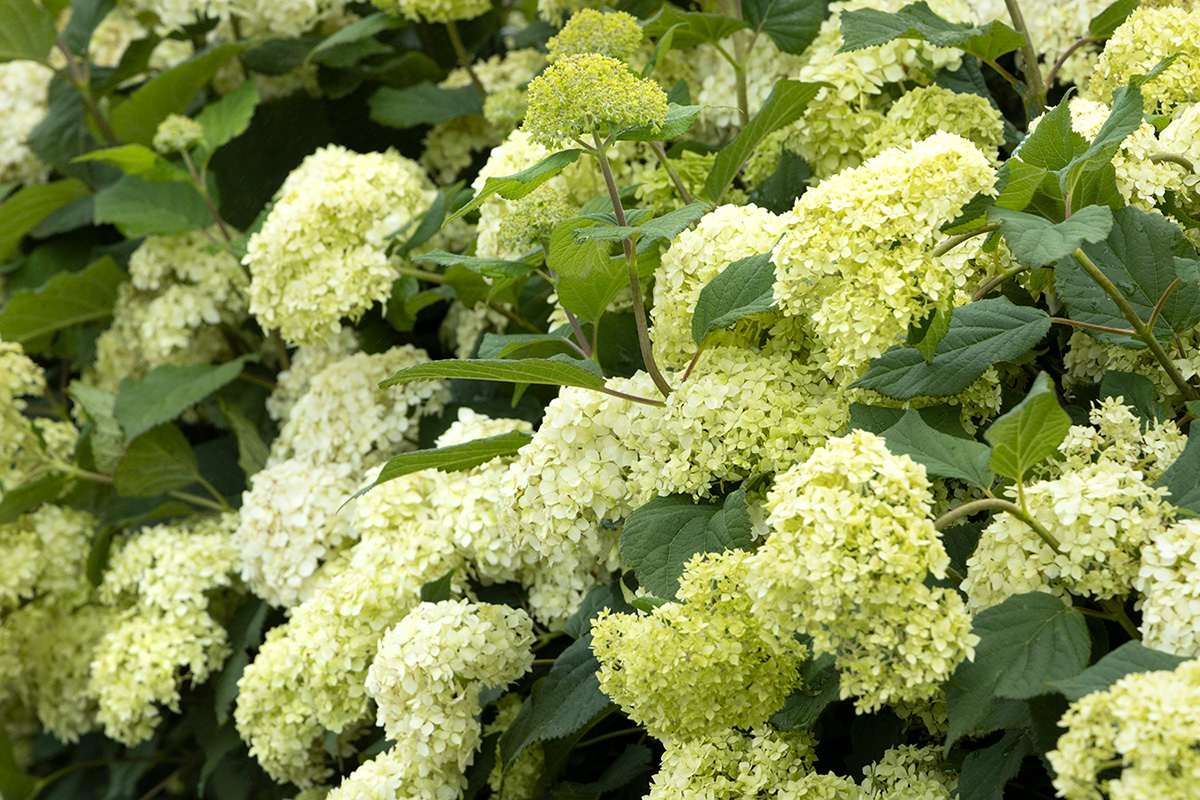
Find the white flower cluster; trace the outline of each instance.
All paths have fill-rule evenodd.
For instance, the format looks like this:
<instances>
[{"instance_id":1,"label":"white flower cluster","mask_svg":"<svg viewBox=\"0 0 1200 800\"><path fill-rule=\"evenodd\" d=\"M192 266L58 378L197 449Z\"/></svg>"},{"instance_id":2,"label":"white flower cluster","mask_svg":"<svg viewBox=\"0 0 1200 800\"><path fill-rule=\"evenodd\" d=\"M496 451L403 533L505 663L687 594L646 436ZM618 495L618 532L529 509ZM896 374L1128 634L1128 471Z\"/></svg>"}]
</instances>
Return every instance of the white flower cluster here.
<instances>
[{"instance_id":1,"label":"white flower cluster","mask_svg":"<svg viewBox=\"0 0 1200 800\"><path fill-rule=\"evenodd\" d=\"M473 760L482 738L477 715L482 686L504 687L524 674L532 665L532 621L524 612L504 606L447 601L439 603L423 603L384 635L366 681L366 689L378 704L378 721L395 745L350 775L327 797L338 800L366 797L420 797L453 800L467 783L463 771Z\"/></svg>"},{"instance_id":2,"label":"white flower cluster","mask_svg":"<svg viewBox=\"0 0 1200 800\"><path fill-rule=\"evenodd\" d=\"M155 366L204 364L227 359L233 355L223 330L233 330L247 318L247 276L237 260L224 251L211 252L210 239L200 232L168 237L148 236L129 259L130 282L120 285L111 325L97 340L96 362L85 376L85 382L107 391L115 391L123 378L140 379Z\"/></svg>"},{"instance_id":3,"label":"white flower cluster","mask_svg":"<svg viewBox=\"0 0 1200 800\"><path fill-rule=\"evenodd\" d=\"M1180 521L1161 532L1142 549L1140 563L1134 585L1140 594L1142 642L1145 646L1187 657L1200 657L1200 521L1188 519Z\"/></svg>"},{"instance_id":4,"label":"white flower cluster","mask_svg":"<svg viewBox=\"0 0 1200 800\"><path fill-rule=\"evenodd\" d=\"M50 170L28 146L28 136L45 117L49 111L47 92L53 72L43 65L30 61L12 61L0 64L0 151L0 183L15 181L26 183L37 183L45 180Z\"/></svg>"},{"instance_id":5,"label":"white flower cluster","mask_svg":"<svg viewBox=\"0 0 1200 800\"><path fill-rule=\"evenodd\" d=\"M9 492L44 475L48 459L68 460L75 447L78 432L70 422L46 417L31 418L24 413L28 406L26 398L41 395L46 389L45 376L41 368L30 359L19 344L0 340L0 429L4 434L0 439L0 501Z\"/></svg>"},{"instance_id":6,"label":"white flower cluster","mask_svg":"<svg viewBox=\"0 0 1200 800\"><path fill-rule=\"evenodd\" d=\"M1194 796L1200 776L1200 662L1187 661L1174 670L1128 674L1104 691L1094 692L1074 701L1059 723L1067 730L1047 757L1055 772L1053 783L1060 796L1069 800L1102 800L1106 798L1154 798L1164 800L1185 800Z\"/></svg>"},{"instance_id":7,"label":"white flower cluster","mask_svg":"<svg viewBox=\"0 0 1200 800\"><path fill-rule=\"evenodd\" d=\"M1142 87L1147 113L1170 113L1178 104L1200 102L1200 10L1190 6L1162 5L1146 5L1135 10L1107 42L1087 86L1089 97L1108 103L1116 89L1127 84L1133 76L1148 73L1163 59L1174 54L1180 55L1163 73Z\"/></svg>"},{"instance_id":8,"label":"white flower cluster","mask_svg":"<svg viewBox=\"0 0 1200 800\"><path fill-rule=\"evenodd\" d=\"M965 244L937 258L931 253L942 224L978 193L992 193L996 170L973 144L954 134L937 133L909 147L888 150L856 168L843 171L802 195L795 206L795 221L773 253L777 274L775 297L785 315L810 318L817 339L827 348L828 373L854 378L870 359L879 355L905 333L911 323L935 307L947 307L968 278L975 249Z\"/></svg>"},{"instance_id":9,"label":"white flower cluster","mask_svg":"<svg viewBox=\"0 0 1200 800\"><path fill-rule=\"evenodd\" d=\"M930 515L932 496L924 468L906 456L891 455L880 437L857 429L846 436L831 439L806 461L779 475L767 498L771 536L749 561L750 582L756 594L756 611L771 621L783 635L798 629L811 636L814 654L833 653L841 676L841 696L855 698L857 708L867 712L887 703L922 703L933 699L960 661L972 657L977 638L970 631L970 618L957 592L925 585L926 577L943 578L949 560Z\"/></svg>"},{"instance_id":10,"label":"white flower cluster","mask_svg":"<svg viewBox=\"0 0 1200 800\"><path fill-rule=\"evenodd\" d=\"M423 210L428 198L428 180L417 164L393 152L358 154L332 144L315 152L290 174L275 197L275 203L261 229L250 238L245 263L250 272L250 309L264 329L279 329L284 339L293 344L309 344L337 331L343 316L356 320L373 304L387 299L397 272L386 254L387 238Z\"/></svg>"}]
</instances>

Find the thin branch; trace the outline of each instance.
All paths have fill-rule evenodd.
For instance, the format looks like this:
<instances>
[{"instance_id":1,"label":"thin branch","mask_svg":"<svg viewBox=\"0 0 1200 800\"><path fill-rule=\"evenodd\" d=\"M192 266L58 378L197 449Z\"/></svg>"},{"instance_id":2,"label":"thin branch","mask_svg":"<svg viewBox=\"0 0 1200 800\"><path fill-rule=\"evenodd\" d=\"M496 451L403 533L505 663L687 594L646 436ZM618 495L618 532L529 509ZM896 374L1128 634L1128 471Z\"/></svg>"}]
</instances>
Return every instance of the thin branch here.
<instances>
[{"instance_id":1,"label":"thin branch","mask_svg":"<svg viewBox=\"0 0 1200 800\"><path fill-rule=\"evenodd\" d=\"M661 142L651 142L651 147L663 167L672 181L680 197L685 204L692 204L693 198L680 178L677 172L671 164L669 159Z\"/></svg>"},{"instance_id":2,"label":"thin branch","mask_svg":"<svg viewBox=\"0 0 1200 800\"><path fill-rule=\"evenodd\" d=\"M445 277L441 274L406 266L397 267L397 272L402 276L407 276L435 284L442 285L446 283Z\"/></svg>"},{"instance_id":3,"label":"thin branch","mask_svg":"<svg viewBox=\"0 0 1200 800\"><path fill-rule=\"evenodd\" d=\"M488 92L474 70L472 64L472 60L465 47L459 31L455 22L451 20L446 22L446 27L449 39L462 67L466 72L473 85L482 96L486 97Z\"/></svg>"},{"instance_id":4,"label":"thin branch","mask_svg":"<svg viewBox=\"0 0 1200 800\"><path fill-rule=\"evenodd\" d=\"M1151 163L1172 163L1182 167L1190 173L1196 173L1195 166L1191 160L1181 155L1174 153L1158 153L1150 156Z\"/></svg>"},{"instance_id":5,"label":"thin branch","mask_svg":"<svg viewBox=\"0 0 1200 800\"><path fill-rule=\"evenodd\" d=\"M90 84L90 77L81 67L74 54L67 45L63 37L59 36L56 40L55 46L65 57L69 74L67 78L81 94L85 106L105 140L110 147L120 146L120 141L111 127L110 123L101 110L92 92Z\"/></svg>"},{"instance_id":6,"label":"thin branch","mask_svg":"<svg viewBox=\"0 0 1200 800\"><path fill-rule=\"evenodd\" d=\"M1130 329L1111 327L1077 321L1061 317L1051 317L1052 323L1064 324L1069 326L1087 330L1124 335L1136 337L1138 332Z\"/></svg>"},{"instance_id":7,"label":"thin branch","mask_svg":"<svg viewBox=\"0 0 1200 800\"><path fill-rule=\"evenodd\" d=\"M1004 0L1015 30L1022 35L1023 72L1028 88L1026 107L1030 120L1042 114L1047 91L1040 69L1037 52L1034 46L1030 31L1023 17L1018 0Z\"/></svg>"},{"instance_id":8,"label":"thin branch","mask_svg":"<svg viewBox=\"0 0 1200 800\"><path fill-rule=\"evenodd\" d=\"M986 282L972 295L971 301L975 302L983 298L992 290L1012 277L1031 268L1026 266L1019 266L1010 270L1003 271Z\"/></svg>"},{"instance_id":9,"label":"thin branch","mask_svg":"<svg viewBox=\"0 0 1200 800\"><path fill-rule=\"evenodd\" d=\"M689 363L681 379L681 382L686 382L690 376L700 357L704 350L703 346L700 346Z\"/></svg>"},{"instance_id":10,"label":"thin branch","mask_svg":"<svg viewBox=\"0 0 1200 800\"><path fill-rule=\"evenodd\" d=\"M1045 543L1057 552L1061 552L1061 546L1057 539L1039 522L1019 506L1011 502L997 498L985 498L961 505L945 513L934 522L935 530L943 530L958 519L983 511L1003 511L1012 515L1034 530Z\"/></svg>"},{"instance_id":11,"label":"thin branch","mask_svg":"<svg viewBox=\"0 0 1200 800\"><path fill-rule=\"evenodd\" d=\"M953 236L943 242L935 248L932 254L935 258L944 255L952 249L960 244L978 236L984 234L999 230L999 223L989 223L977 229Z\"/></svg>"},{"instance_id":12,"label":"thin branch","mask_svg":"<svg viewBox=\"0 0 1200 800\"><path fill-rule=\"evenodd\" d=\"M595 390L615 397L647 405L660 406L665 406L665 402L661 400L646 398L610 389L606 387L600 387Z\"/></svg>"},{"instance_id":13,"label":"thin branch","mask_svg":"<svg viewBox=\"0 0 1200 800\"><path fill-rule=\"evenodd\" d=\"M1056 61L1048 72L1045 79L1046 86L1049 87L1053 85L1058 73L1068 58L1081 48L1098 40L1091 36L1084 36L1079 39L1070 46Z\"/></svg>"},{"instance_id":14,"label":"thin branch","mask_svg":"<svg viewBox=\"0 0 1200 800\"><path fill-rule=\"evenodd\" d=\"M1166 302L1170 296L1182 283L1182 279L1176 278L1166 289L1156 304L1150 317L1147 322L1147 327L1152 330Z\"/></svg>"}]
</instances>

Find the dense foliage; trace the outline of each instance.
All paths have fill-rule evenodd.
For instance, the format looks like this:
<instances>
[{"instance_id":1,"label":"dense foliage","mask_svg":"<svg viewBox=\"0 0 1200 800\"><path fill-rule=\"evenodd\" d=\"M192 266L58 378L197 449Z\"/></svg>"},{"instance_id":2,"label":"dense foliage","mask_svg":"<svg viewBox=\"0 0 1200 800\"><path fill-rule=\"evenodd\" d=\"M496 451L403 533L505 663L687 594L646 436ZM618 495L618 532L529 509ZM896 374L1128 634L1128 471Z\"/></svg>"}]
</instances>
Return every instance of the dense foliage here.
<instances>
[{"instance_id":1,"label":"dense foliage","mask_svg":"<svg viewBox=\"0 0 1200 800\"><path fill-rule=\"evenodd\" d=\"M537 798L997 800L1001 797L1146 800L1195 797L1200 781L1200 483L1200 278L1200 12L1189 1L1011 0L703 0L699 3L451 0L0 0L0 794L6 800L153 798Z\"/></svg>"}]
</instances>

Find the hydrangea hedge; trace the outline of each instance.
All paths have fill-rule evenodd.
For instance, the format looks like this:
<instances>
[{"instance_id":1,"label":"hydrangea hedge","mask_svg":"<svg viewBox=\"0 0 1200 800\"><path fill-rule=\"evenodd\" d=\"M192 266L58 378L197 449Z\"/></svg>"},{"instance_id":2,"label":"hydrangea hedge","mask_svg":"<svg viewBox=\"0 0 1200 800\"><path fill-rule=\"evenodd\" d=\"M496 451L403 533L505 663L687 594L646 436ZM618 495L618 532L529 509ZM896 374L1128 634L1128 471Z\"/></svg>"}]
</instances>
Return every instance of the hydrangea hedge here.
<instances>
[{"instance_id":1,"label":"hydrangea hedge","mask_svg":"<svg viewBox=\"0 0 1200 800\"><path fill-rule=\"evenodd\" d=\"M157 798L817 800L1184 799L1200 787L1200 439L1188 436L1200 406L1200 10L1188 0L934 0L702 0L698 3L432 0L0 0L0 795L6 800Z\"/></svg>"}]
</instances>

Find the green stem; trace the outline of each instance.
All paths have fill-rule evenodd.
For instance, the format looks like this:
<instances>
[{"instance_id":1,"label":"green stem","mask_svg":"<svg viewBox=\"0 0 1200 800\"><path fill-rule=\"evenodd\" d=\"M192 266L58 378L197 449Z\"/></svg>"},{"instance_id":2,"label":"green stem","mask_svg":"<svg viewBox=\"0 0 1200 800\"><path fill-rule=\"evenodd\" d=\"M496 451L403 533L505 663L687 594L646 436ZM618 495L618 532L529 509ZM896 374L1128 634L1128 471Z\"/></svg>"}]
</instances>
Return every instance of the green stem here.
<instances>
[{"instance_id":1,"label":"green stem","mask_svg":"<svg viewBox=\"0 0 1200 800\"><path fill-rule=\"evenodd\" d=\"M985 498L961 505L945 513L934 522L934 527L938 530L944 530L947 526L961 518L983 511L1003 511L1012 515L1027 525L1049 546L1056 552L1060 552L1061 545L1055 537L1043 526L1020 506L1008 501L997 498Z\"/></svg>"},{"instance_id":2,"label":"green stem","mask_svg":"<svg viewBox=\"0 0 1200 800\"><path fill-rule=\"evenodd\" d=\"M71 464L52 459L47 462L53 469L73 477L113 486L114 481L112 477L82 469ZM206 498L189 493L175 490L169 490L163 493L168 496L212 511L223 512L230 510L228 504L222 499L220 504ZM201 478L202 485L208 483Z\"/></svg>"},{"instance_id":3,"label":"green stem","mask_svg":"<svg viewBox=\"0 0 1200 800\"><path fill-rule=\"evenodd\" d=\"M1113 618L1133 640L1141 640L1141 633L1125 611L1124 606L1117 600L1111 599L1107 599L1100 602Z\"/></svg>"},{"instance_id":4,"label":"green stem","mask_svg":"<svg viewBox=\"0 0 1200 800\"><path fill-rule=\"evenodd\" d=\"M440 285L446 284L446 280L444 276L440 274L407 266L402 266L397 269L399 275L413 277L428 282Z\"/></svg>"},{"instance_id":5,"label":"green stem","mask_svg":"<svg viewBox=\"0 0 1200 800\"><path fill-rule=\"evenodd\" d=\"M75 55L66 44L60 35L56 40L55 46L63 55L67 63L68 74L61 76L68 80L80 93L86 108L109 147L120 146L120 141L99 106L91 90L90 79L86 66L81 66Z\"/></svg>"},{"instance_id":6,"label":"green stem","mask_svg":"<svg viewBox=\"0 0 1200 800\"><path fill-rule=\"evenodd\" d=\"M1110 333L1135 337L1137 332L1130 329L1111 327L1076 321L1068 318L1056 317L1051 317L1052 323L1063 324L1086 330Z\"/></svg>"},{"instance_id":7,"label":"green stem","mask_svg":"<svg viewBox=\"0 0 1200 800\"><path fill-rule=\"evenodd\" d=\"M1004 0L1015 30L1023 36L1022 52L1024 64L1023 73L1028 87L1025 96L1027 115L1031 121L1044 111L1046 95L1046 86L1038 62L1038 56L1033 44L1031 35L1020 8L1018 0Z\"/></svg>"},{"instance_id":8,"label":"green stem","mask_svg":"<svg viewBox=\"0 0 1200 800\"><path fill-rule=\"evenodd\" d=\"M1191 160L1181 155L1173 153L1160 153L1149 156L1152 163L1172 163L1182 167L1190 173L1195 173L1195 166Z\"/></svg>"},{"instance_id":9,"label":"green stem","mask_svg":"<svg viewBox=\"0 0 1200 800\"><path fill-rule=\"evenodd\" d=\"M971 301L975 302L983 298L993 289L1018 274L1032 268L1019 265L1011 269L1003 271L986 282L972 295Z\"/></svg>"},{"instance_id":10,"label":"green stem","mask_svg":"<svg viewBox=\"0 0 1200 800\"><path fill-rule=\"evenodd\" d=\"M654 358L652 345L649 336L644 299L637 269L636 250L631 240L625 238L622 242L625 254L634 310L635 322L640 347L647 372L663 396L668 396L672 389L659 370ZM597 133L593 132L598 158L613 207L618 226L626 226L627 222L618 190L606 154L606 146Z\"/></svg>"},{"instance_id":11,"label":"green stem","mask_svg":"<svg viewBox=\"0 0 1200 800\"><path fill-rule=\"evenodd\" d=\"M989 223L977 229L950 237L935 248L932 253L933 257L939 257L945 254L960 244L978 236L998 230L1000 226L999 223Z\"/></svg>"},{"instance_id":12,"label":"green stem","mask_svg":"<svg viewBox=\"0 0 1200 800\"><path fill-rule=\"evenodd\" d=\"M713 42L714 47L733 69L735 73L735 86L740 118L743 127L749 122L748 95L747 85L744 67L741 60L741 49L735 37L734 41L736 56L732 56L718 42Z\"/></svg>"},{"instance_id":13,"label":"green stem","mask_svg":"<svg viewBox=\"0 0 1200 800\"><path fill-rule=\"evenodd\" d=\"M1153 334L1153 330L1142 321L1135 310L1124 295L1081 249L1076 249L1073 255L1076 260L1096 283L1101 287L1131 324L1137 337L1145 343L1176 386L1185 400L1193 400L1200 399L1200 395L1184 378L1173 361Z\"/></svg>"},{"instance_id":14,"label":"green stem","mask_svg":"<svg viewBox=\"0 0 1200 800\"><path fill-rule=\"evenodd\" d=\"M1079 39L1070 46L1057 60L1046 75L1045 82L1047 87L1052 86L1058 73L1068 58L1081 48L1097 40L1093 37L1089 36L1084 36Z\"/></svg>"},{"instance_id":15,"label":"green stem","mask_svg":"<svg viewBox=\"0 0 1200 800\"><path fill-rule=\"evenodd\" d=\"M579 742L576 746L576 748L586 747L595 744L625 736L632 734L640 733L644 730L640 727L621 730L604 734Z\"/></svg>"},{"instance_id":16,"label":"green stem","mask_svg":"<svg viewBox=\"0 0 1200 800\"><path fill-rule=\"evenodd\" d=\"M205 178L199 172L189 154L185 150L180 152L185 165L195 187L201 196L209 212L226 243L232 242L233 237L210 194L207 189Z\"/></svg>"},{"instance_id":17,"label":"green stem","mask_svg":"<svg viewBox=\"0 0 1200 800\"><path fill-rule=\"evenodd\" d=\"M680 197L685 204L691 204L694 200L671 163L661 142L651 142L651 148L673 183Z\"/></svg>"},{"instance_id":18,"label":"green stem","mask_svg":"<svg viewBox=\"0 0 1200 800\"><path fill-rule=\"evenodd\" d=\"M1167 288L1156 304L1150 317L1147 322L1147 327L1152 330L1167 300L1170 296L1182 283L1182 279L1176 278Z\"/></svg>"},{"instance_id":19,"label":"green stem","mask_svg":"<svg viewBox=\"0 0 1200 800\"><path fill-rule=\"evenodd\" d=\"M288 355L286 346L282 339L279 329L272 329L270 333L270 338L275 349L280 365L281 370L288 370L290 367L290 360Z\"/></svg>"},{"instance_id":20,"label":"green stem","mask_svg":"<svg viewBox=\"0 0 1200 800\"><path fill-rule=\"evenodd\" d=\"M482 96L486 97L487 92L483 84L473 69L471 58L465 47L456 23L451 20L446 23L447 33L460 64L467 74L473 85Z\"/></svg>"}]
</instances>

